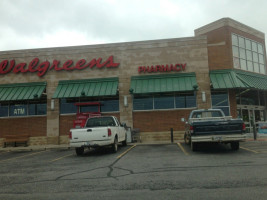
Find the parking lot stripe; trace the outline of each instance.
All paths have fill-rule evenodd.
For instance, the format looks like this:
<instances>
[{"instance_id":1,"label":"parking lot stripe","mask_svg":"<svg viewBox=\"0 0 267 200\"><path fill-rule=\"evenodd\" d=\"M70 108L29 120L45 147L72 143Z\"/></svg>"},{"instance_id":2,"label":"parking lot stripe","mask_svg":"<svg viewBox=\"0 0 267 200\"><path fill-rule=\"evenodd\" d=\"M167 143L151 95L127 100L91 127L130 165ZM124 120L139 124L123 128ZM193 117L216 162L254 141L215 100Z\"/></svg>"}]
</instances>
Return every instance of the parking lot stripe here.
<instances>
[{"instance_id":1,"label":"parking lot stripe","mask_svg":"<svg viewBox=\"0 0 267 200\"><path fill-rule=\"evenodd\" d=\"M137 146L135 145L134 145L128 149L117 157L117 159L121 158L122 157L132 149Z\"/></svg>"},{"instance_id":2,"label":"parking lot stripe","mask_svg":"<svg viewBox=\"0 0 267 200\"><path fill-rule=\"evenodd\" d=\"M254 150L243 147L240 147L241 149L255 153L260 153Z\"/></svg>"},{"instance_id":3,"label":"parking lot stripe","mask_svg":"<svg viewBox=\"0 0 267 200\"><path fill-rule=\"evenodd\" d=\"M41 151L29 154L28 154L21 156L16 157L3 160L0 161L0 163L3 162L12 160L20 158L22 158L34 155L39 154L47 151L45 150L46 151Z\"/></svg>"},{"instance_id":4,"label":"parking lot stripe","mask_svg":"<svg viewBox=\"0 0 267 200\"><path fill-rule=\"evenodd\" d=\"M177 144L184 153L184 154L188 156L189 154L183 147L181 144L181 143L178 142Z\"/></svg>"},{"instance_id":5,"label":"parking lot stripe","mask_svg":"<svg viewBox=\"0 0 267 200\"><path fill-rule=\"evenodd\" d=\"M62 159L70 156L74 154L72 153L73 154L64 155L66 156L59 157L48 162L54 162Z\"/></svg>"}]
</instances>

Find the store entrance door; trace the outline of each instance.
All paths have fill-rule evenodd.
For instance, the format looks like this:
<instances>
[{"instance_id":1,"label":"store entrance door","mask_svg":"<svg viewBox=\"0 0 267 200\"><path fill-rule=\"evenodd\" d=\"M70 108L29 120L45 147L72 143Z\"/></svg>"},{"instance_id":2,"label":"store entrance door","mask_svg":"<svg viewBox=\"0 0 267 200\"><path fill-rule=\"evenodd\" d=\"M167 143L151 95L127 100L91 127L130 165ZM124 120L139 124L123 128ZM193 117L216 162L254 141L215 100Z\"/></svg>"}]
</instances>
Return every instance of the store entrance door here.
<instances>
[{"instance_id":1,"label":"store entrance door","mask_svg":"<svg viewBox=\"0 0 267 200\"><path fill-rule=\"evenodd\" d=\"M238 105L238 116L243 119L244 122L246 126L246 132L249 133L253 133L253 127L254 123L257 131L258 129L259 122L261 122L265 121L265 107L263 106L258 106L242 105Z\"/></svg>"}]
</instances>

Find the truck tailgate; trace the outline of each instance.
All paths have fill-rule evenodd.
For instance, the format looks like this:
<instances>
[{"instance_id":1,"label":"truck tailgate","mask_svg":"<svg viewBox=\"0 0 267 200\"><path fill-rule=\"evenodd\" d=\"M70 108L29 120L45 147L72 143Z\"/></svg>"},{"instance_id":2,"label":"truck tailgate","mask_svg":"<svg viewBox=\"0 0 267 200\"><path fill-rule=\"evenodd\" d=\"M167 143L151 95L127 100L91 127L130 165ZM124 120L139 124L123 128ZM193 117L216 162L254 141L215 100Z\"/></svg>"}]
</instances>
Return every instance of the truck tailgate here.
<instances>
[{"instance_id":1,"label":"truck tailgate","mask_svg":"<svg viewBox=\"0 0 267 200\"><path fill-rule=\"evenodd\" d=\"M72 138L71 142L77 142L94 141L98 141L107 140L108 138L108 128L101 127L98 127L94 128L90 128L74 129L70 130L72 131Z\"/></svg>"},{"instance_id":2,"label":"truck tailgate","mask_svg":"<svg viewBox=\"0 0 267 200\"><path fill-rule=\"evenodd\" d=\"M229 120L225 121L224 120L220 121L204 121L194 122L193 125L194 132L193 135L214 135L233 134L241 134L243 133L242 126L243 128L243 124L242 120Z\"/></svg>"}]
</instances>

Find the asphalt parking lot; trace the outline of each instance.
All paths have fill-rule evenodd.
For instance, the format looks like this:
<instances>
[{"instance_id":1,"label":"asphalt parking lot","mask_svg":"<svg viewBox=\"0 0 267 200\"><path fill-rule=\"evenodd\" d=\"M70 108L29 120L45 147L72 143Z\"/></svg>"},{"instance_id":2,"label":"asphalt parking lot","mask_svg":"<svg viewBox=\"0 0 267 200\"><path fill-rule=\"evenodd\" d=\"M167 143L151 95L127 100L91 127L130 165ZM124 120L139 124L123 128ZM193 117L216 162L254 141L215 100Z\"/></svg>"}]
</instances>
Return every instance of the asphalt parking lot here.
<instances>
[{"instance_id":1,"label":"asphalt parking lot","mask_svg":"<svg viewBox=\"0 0 267 200\"><path fill-rule=\"evenodd\" d=\"M200 146L197 152L191 152L190 147L182 143L148 145L132 144L125 147L120 147L116 154L111 153L108 149L89 151L83 156L77 157L74 150L69 148L29 151L0 151L0 172L1 176L0 189L0 199L253 199L266 199L267 195L266 189L267 183L267 141L252 141L241 143L239 151L232 151L230 146L220 145L208 145Z\"/></svg>"}]
</instances>

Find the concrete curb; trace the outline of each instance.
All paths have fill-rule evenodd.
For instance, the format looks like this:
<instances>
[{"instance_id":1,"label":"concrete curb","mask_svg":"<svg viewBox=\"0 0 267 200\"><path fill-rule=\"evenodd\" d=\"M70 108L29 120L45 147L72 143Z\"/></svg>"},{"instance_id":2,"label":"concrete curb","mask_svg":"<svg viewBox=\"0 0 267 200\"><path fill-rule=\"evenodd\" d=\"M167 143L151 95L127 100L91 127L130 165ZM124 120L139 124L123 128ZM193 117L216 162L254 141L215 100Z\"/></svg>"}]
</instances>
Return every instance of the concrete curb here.
<instances>
[{"instance_id":1,"label":"concrete curb","mask_svg":"<svg viewBox=\"0 0 267 200\"><path fill-rule=\"evenodd\" d=\"M21 146L17 147L9 147L3 148L5 147L0 148L0 152L7 152L24 151L33 151L44 150L61 149L70 149L70 146L67 144L63 144L65 145L47 145L33 146L29 146L25 147Z\"/></svg>"}]
</instances>

